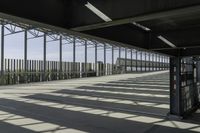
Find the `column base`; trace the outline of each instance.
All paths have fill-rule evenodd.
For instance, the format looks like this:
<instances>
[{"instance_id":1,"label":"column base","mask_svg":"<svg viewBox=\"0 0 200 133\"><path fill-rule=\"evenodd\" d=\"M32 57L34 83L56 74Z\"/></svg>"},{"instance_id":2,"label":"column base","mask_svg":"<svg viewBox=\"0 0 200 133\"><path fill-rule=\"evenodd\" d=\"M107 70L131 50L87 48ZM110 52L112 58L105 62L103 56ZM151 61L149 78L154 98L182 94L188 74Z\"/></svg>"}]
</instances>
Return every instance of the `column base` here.
<instances>
[{"instance_id":1,"label":"column base","mask_svg":"<svg viewBox=\"0 0 200 133\"><path fill-rule=\"evenodd\" d=\"M168 119L171 120L183 120L185 118L182 116L180 116L168 113L167 116Z\"/></svg>"}]
</instances>

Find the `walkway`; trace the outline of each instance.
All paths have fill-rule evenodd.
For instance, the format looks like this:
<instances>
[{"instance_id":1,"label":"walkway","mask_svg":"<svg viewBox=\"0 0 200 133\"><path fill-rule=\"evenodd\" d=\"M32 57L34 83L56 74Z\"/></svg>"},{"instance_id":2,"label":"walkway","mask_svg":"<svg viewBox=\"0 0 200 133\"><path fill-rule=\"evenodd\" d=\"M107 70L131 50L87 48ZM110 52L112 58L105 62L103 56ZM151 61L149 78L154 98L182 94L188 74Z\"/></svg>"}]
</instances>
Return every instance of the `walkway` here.
<instances>
[{"instance_id":1,"label":"walkway","mask_svg":"<svg viewBox=\"0 0 200 133\"><path fill-rule=\"evenodd\" d=\"M57 81L8 86L0 86L0 132L5 133L34 133L38 132L45 133L87 133L85 132L104 133L150 133L187 132L200 132L200 122L195 122L194 120L176 121L170 121L166 119L166 115L169 111L169 85L168 72L163 72L142 73L134 74L126 74L101 77L88 78Z\"/></svg>"}]
</instances>

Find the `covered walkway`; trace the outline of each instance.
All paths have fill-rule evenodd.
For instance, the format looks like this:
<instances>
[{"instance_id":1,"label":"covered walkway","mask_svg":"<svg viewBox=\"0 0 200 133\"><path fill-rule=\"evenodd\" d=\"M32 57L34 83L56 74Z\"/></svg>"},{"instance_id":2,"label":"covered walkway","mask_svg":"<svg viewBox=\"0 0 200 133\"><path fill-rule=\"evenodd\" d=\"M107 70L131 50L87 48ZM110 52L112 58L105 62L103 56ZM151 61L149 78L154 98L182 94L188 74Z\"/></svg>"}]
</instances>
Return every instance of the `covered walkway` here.
<instances>
[{"instance_id":1,"label":"covered walkway","mask_svg":"<svg viewBox=\"0 0 200 133\"><path fill-rule=\"evenodd\" d=\"M194 120L172 121L167 120L166 115L169 111L169 71L159 71L161 72L137 73L127 74L88 78L65 80L45 82L34 83L0 87L0 132L4 132L8 133L13 132L27 133L28 132L32 133L36 132L49 133L78 133L93 132L98 133L123 132L130 133L135 132L139 133L164 132L200 132L200 122L195 122L198 118L196 116Z\"/></svg>"}]
</instances>

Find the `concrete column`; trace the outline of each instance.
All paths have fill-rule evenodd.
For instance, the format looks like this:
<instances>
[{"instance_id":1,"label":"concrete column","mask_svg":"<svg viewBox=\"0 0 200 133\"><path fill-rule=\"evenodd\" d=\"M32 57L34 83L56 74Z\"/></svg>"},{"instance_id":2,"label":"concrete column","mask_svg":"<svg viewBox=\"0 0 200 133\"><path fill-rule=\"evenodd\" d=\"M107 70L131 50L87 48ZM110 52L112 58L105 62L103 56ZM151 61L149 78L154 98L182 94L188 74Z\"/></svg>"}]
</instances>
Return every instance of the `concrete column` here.
<instances>
[{"instance_id":1,"label":"concrete column","mask_svg":"<svg viewBox=\"0 0 200 133\"><path fill-rule=\"evenodd\" d=\"M181 103L182 99L181 94L182 94L181 85L181 58L179 57L174 57L170 58L170 113L171 115L182 116L183 114L182 101Z\"/></svg>"}]
</instances>

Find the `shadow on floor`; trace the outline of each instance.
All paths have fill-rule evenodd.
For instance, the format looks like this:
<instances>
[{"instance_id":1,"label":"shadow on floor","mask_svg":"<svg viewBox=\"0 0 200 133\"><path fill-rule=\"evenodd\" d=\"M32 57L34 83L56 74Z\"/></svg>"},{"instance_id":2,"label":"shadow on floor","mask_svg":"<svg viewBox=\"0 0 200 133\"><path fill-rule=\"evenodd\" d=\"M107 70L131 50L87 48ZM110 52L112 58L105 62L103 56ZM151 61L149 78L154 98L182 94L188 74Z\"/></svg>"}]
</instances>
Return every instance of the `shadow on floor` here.
<instances>
[{"instance_id":1,"label":"shadow on floor","mask_svg":"<svg viewBox=\"0 0 200 133\"><path fill-rule=\"evenodd\" d=\"M167 85L168 80L166 73L164 74L140 77L133 79L130 78L122 80L102 83L101 84L87 85L71 88L66 87L57 91L49 92L14 98L0 98L0 111L6 112L12 116L16 116L12 119L22 119L35 121L36 120L42 122L42 124L47 126L40 132L56 133L56 131L64 128L77 130L76 132L108 133L134 133L132 132L141 133L170 133L168 132L180 133L197 132L198 125L193 125L193 122L184 124L180 122L172 121L168 121L165 117L169 110L169 94ZM24 124L20 124L17 130L21 133L31 132L35 132L37 128L41 127L40 123L34 122L26 126ZM7 121L8 125L12 123L12 121ZM150 80L157 79L157 82ZM1 122L6 123L6 119ZM25 128L24 131L20 128ZM161 79L158 78L160 75ZM55 126L55 128L51 128Z\"/></svg>"}]
</instances>

